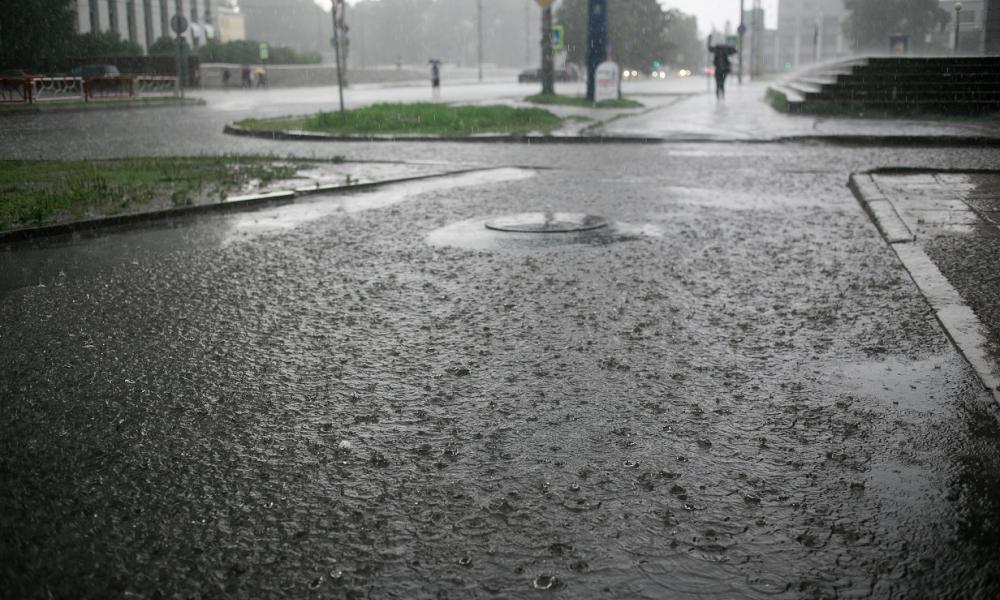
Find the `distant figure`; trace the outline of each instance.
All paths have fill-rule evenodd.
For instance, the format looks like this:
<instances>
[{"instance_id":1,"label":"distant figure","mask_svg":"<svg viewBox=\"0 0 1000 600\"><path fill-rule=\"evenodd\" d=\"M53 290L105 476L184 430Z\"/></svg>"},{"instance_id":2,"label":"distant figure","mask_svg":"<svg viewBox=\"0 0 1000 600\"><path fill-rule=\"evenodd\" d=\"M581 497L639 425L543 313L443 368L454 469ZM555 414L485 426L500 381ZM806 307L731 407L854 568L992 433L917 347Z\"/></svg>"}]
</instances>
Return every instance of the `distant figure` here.
<instances>
[{"instance_id":1,"label":"distant figure","mask_svg":"<svg viewBox=\"0 0 1000 600\"><path fill-rule=\"evenodd\" d=\"M243 64L241 67L241 82L242 87L247 88L252 88L253 83L252 80L252 74L250 66L247 64Z\"/></svg>"},{"instance_id":2,"label":"distant figure","mask_svg":"<svg viewBox=\"0 0 1000 600\"><path fill-rule=\"evenodd\" d=\"M262 66L257 66L254 72L257 87L267 87L267 76L265 68Z\"/></svg>"},{"instance_id":3,"label":"distant figure","mask_svg":"<svg viewBox=\"0 0 1000 600\"><path fill-rule=\"evenodd\" d=\"M708 50L713 54L713 61L716 84L716 94L717 100L725 99L725 81L731 69L729 55L733 53L735 49L729 46L723 45L708 46Z\"/></svg>"},{"instance_id":4,"label":"distant figure","mask_svg":"<svg viewBox=\"0 0 1000 600\"><path fill-rule=\"evenodd\" d=\"M440 70L438 64L436 63L432 63L431 72L431 76L432 94L434 99L438 99L440 95Z\"/></svg>"},{"instance_id":5,"label":"distant figure","mask_svg":"<svg viewBox=\"0 0 1000 600\"><path fill-rule=\"evenodd\" d=\"M222 72L222 81L223 87L228 87L231 77L231 73L228 67L225 67Z\"/></svg>"}]
</instances>

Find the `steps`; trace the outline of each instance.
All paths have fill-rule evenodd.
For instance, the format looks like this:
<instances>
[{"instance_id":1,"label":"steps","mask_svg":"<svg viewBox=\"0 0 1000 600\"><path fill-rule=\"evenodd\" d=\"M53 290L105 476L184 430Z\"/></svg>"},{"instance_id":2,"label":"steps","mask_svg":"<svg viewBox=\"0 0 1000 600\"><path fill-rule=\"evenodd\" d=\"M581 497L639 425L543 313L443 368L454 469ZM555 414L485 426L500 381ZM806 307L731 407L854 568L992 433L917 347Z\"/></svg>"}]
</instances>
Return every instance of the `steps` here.
<instances>
[{"instance_id":1,"label":"steps","mask_svg":"<svg viewBox=\"0 0 1000 600\"><path fill-rule=\"evenodd\" d=\"M794 78L771 86L768 91L768 98L777 109L793 113L860 113L874 111L902 114L915 113L933 113L953 115L973 115L1000 112L1000 56L981 57L873 57L819 65L798 73Z\"/></svg>"}]
</instances>

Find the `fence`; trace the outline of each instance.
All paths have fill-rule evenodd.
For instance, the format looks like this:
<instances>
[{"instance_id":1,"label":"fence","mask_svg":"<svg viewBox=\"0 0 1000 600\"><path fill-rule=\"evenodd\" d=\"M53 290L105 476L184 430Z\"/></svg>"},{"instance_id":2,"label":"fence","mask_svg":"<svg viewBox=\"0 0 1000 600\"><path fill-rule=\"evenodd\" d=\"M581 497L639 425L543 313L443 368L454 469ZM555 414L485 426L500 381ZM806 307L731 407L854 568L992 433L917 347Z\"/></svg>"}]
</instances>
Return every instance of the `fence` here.
<instances>
[{"instance_id":1,"label":"fence","mask_svg":"<svg viewBox=\"0 0 1000 600\"><path fill-rule=\"evenodd\" d=\"M138 75L132 76L93 77L88 78L72 77L46 77L0 78L0 104L48 102L59 100L107 101L125 100L141 97L169 96L174 94L178 78L172 76Z\"/></svg>"}]
</instances>

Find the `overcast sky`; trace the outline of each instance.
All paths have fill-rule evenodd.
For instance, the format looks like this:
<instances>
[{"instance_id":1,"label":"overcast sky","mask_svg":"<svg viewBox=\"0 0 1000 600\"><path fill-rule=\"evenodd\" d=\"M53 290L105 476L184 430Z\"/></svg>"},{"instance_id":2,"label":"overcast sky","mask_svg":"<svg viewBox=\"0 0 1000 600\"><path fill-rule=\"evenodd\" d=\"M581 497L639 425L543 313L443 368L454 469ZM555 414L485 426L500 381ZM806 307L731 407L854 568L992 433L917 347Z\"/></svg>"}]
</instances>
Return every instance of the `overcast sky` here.
<instances>
[{"instance_id":1,"label":"overcast sky","mask_svg":"<svg viewBox=\"0 0 1000 600\"><path fill-rule=\"evenodd\" d=\"M667 8L677 8L689 14L693 14L698 17L699 29L702 34L706 34L714 28L722 30L727 19L731 21L733 30L738 26L739 17L740 0L660 0L661 5ZM767 28L776 28L778 0L763 0L762 5L765 11ZM318 4L328 7L330 6L330 0L313 0ZM744 0L745 7L748 11L753 4L752 0ZM359 0L347 0L352 5Z\"/></svg>"},{"instance_id":2,"label":"overcast sky","mask_svg":"<svg viewBox=\"0 0 1000 600\"><path fill-rule=\"evenodd\" d=\"M714 27L720 31L724 28L726 20L730 20L734 30L739 24L740 0L660 0L661 5L667 8L676 8L688 14L693 14L698 17L699 29L705 35ZM775 29L777 21L777 0L763 0L762 4L766 17L766 27ZM750 10L753 4L752 0L744 0L746 10Z\"/></svg>"}]
</instances>

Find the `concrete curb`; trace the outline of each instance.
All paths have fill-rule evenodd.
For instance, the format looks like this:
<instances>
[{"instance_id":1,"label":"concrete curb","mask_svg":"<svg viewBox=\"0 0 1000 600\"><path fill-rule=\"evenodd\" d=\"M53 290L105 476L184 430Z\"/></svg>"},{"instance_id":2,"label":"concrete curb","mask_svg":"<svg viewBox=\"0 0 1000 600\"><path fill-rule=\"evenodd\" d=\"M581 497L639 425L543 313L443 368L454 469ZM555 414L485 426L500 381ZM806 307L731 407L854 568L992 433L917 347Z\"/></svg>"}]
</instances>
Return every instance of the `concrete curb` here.
<instances>
[{"instance_id":1,"label":"concrete curb","mask_svg":"<svg viewBox=\"0 0 1000 600\"><path fill-rule=\"evenodd\" d=\"M178 207L153 211L93 219L54 225L0 232L0 246L32 241L42 238L75 235L85 232L122 227L205 213L231 212L291 203L301 197L319 194L343 194L368 190L388 185L459 175L475 172L493 170L495 166L463 169L427 175L421 175L348 185L336 185L316 186L231 197L220 203Z\"/></svg>"},{"instance_id":2,"label":"concrete curb","mask_svg":"<svg viewBox=\"0 0 1000 600\"><path fill-rule=\"evenodd\" d=\"M818 135L784 136L756 139L738 138L688 137L661 137L606 135L492 135L460 136L422 136L388 135L346 136L294 130L284 131L260 131L229 124L224 127L223 132L230 135L276 140L301 141L350 142L422 142L539 144L643 144L647 145L668 144L736 143L741 144L780 144L791 143L834 144L848 146L902 147L1000 147L1000 137L976 136L883 136L857 135Z\"/></svg>"},{"instance_id":3,"label":"concrete curb","mask_svg":"<svg viewBox=\"0 0 1000 600\"><path fill-rule=\"evenodd\" d=\"M321 141L336 142L435 142L486 143L556 144L659 144L665 141L660 138L621 136L563 136L541 135L504 135L446 136L366 135L347 136L294 130L286 131L263 131L253 130L233 125L225 125L223 132L232 135L277 140Z\"/></svg>"},{"instance_id":4,"label":"concrete curb","mask_svg":"<svg viewBox=\"0 0 1000 600\"><path fill-rule=\"evenodd\" d=\"M851 175L848 185L883 237L892 249L921 293L933 309L935 316L953 345L971 366L995 401L1000 405L1000 365L996 364L988 350L987 340L984 333L987 329L922 248L916 244L916 237L900 216L892 200L884 194L872 177L872 173L897 173L901 170L886 169ZM903 171L912 174L929 171L913 169Z\"/></svg>"},{"instance_id":5,"label":"concrete curb","mask_svg":"<svg viewBox=\"0 0 1000 600\"><path fill-rule=\"evenodd\" d=\"M140 102L115 104L111 101L82 104L78 106L62 106L48 107L36 104L29 105L23 108L9 108L0 110L0 117L27 114L33 115L55 113L71 113L98 112L118 110L139 110L156 108L206 106L207 102L200 98L187 98L183 101L169 102Z\"/></svg>"}]
</instances>

